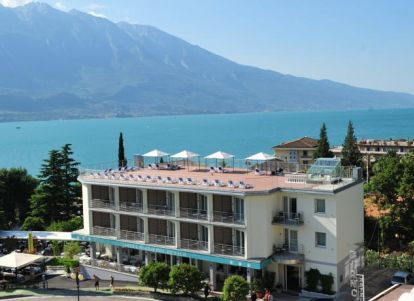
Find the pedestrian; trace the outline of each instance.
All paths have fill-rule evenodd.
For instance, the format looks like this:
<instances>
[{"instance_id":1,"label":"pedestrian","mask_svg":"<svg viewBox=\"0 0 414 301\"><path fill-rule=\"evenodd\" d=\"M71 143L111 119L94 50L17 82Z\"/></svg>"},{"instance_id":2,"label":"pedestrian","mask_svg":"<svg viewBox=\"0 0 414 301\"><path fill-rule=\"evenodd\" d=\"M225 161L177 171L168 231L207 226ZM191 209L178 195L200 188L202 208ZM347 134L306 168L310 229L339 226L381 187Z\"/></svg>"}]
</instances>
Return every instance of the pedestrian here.
<instances>
[{"instance_id":1,"label":"pedestrian","mask_svg":"<svg viewBox=\"0 0 414 301\"><path fill-rule=\"evenodd\" d=\"M94 274L93 277L95 281L95 283L94 283L96 291L100 290L99 289L99 284L100 278Z\"/></svg>"},{"instance_id":2,"label":"pedestrian","mask_svg":"<svg viewBox=\"0 0 414 301\"><path fill-rule=\"evenodd\" d=\"M251 301L256 301L257 299L257 295L255 290L252 290L250 295Z\"/></svg>"},{"instance_id":3,"label":"pedestrian","mask_svg":"<svg viewBox=\"0 0 414 301\"><path fill-rule=\"evenodd\" d=\"M205 301L206 299L207 301L207 297L209 296L211 289L210 285L209 283L205 283L204 290Z\"/></svg>"},{"instance_id":4,"label":"pedestrian","mask_svg":"<svg viewBox=\"0 0 414 301\"><path fill-rule=\"evenodd\" d=\"M111 274L110 279L110 289L113 290L114 288L114 278Z\"/></svg>"},{"instance_id":5,"label":"pedestrian","mask_svg":"<svg viewBox=\"0 0 414 301\"><path fill-rule=\"evenodd\" d=\"M266 301L273 301L273 296L271 294L270 290L266 288L265 291L265 295L263 300Z\"/></svg>"}]
</instances>

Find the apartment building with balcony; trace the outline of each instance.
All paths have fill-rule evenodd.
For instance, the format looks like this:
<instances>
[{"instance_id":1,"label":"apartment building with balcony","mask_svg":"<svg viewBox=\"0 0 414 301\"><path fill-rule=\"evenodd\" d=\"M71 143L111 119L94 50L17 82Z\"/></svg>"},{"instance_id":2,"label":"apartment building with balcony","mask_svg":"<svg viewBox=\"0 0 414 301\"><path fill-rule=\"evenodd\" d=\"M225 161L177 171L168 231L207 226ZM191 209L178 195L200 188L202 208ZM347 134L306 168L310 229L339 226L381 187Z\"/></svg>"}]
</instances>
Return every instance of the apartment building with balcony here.
<instances>
[{"instance_id":1,"label":"apartment building with balcony","mask_svg":"<svg viewBox=\"0 0 414 301\"><path fill-rule=\"evenodd\" d=\"M312 164L314 161L313 154L317 147L318 140L306 136L295 140L284 142L280 144L273 147L275 154L283 161L289 163Z\"/></svg>"},{"instance_id":2,"label":"apartment building with balcony","mask_svg":"<svg viewBox=\"0 0 414 301\"><path fill-rule=\"evenodd\" d=\"M348 276L347 267L350 251L363 256L363 188L359 170L339 168L335 177L328 176L332 165L313 171L318 174L285 173L257 175L254 171L237 169L214 173L210 169L197 166L175 170L161 166L157 169L139 168L122 171L83 170L79 178L82 185L84 229L73 233L73 238L91 242L92 258L99 254L110 254L118 263L145 264L153 260L162 260L172 265L181 262L193 263L208 276L213 287L220 289L225 278L232 273L242 275L249 281L262 277L264 270L275 273L275 284L280 282L285 290L298 290L306 285L305 271L315 267L323 274L333 274L334 280L333 291L338 290L346 281Z\"/></svg>"}]
</instances>

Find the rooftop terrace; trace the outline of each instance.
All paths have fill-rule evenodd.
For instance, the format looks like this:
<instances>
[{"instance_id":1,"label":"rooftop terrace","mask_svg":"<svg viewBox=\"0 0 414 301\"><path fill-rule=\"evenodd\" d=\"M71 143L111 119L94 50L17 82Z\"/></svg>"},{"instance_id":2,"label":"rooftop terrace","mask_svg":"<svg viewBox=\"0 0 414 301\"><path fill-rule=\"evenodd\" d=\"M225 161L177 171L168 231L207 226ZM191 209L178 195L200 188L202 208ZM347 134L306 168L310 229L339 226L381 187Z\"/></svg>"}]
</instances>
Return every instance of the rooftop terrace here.
<instances>
[{"instance_id":1,"label":"rooftop terrace","mask_svg":"<svg viewBox=\"0 0 414 301\"><path fill-rule=\"evenodd\" d=\"M235 193L246 194L265 193L279 189L310 190L331 192L361 179L361 172L348 167L335 166L335 175L313 174L308 172L313 168L309 165L280 162L274 162L274 164L266 166L262 164L256 166L265 169L263 170L254 167L238 168L207 167L195 164L181 165L172 165L168 163L151 164L151 167L109 168L94 167L82 169L79 178L80 182L89 183L112 184L153 188L167 188L183 190L214 191L225 193ZM317 171L325 170L319 165Z\"/></svg>"}]
</instances>

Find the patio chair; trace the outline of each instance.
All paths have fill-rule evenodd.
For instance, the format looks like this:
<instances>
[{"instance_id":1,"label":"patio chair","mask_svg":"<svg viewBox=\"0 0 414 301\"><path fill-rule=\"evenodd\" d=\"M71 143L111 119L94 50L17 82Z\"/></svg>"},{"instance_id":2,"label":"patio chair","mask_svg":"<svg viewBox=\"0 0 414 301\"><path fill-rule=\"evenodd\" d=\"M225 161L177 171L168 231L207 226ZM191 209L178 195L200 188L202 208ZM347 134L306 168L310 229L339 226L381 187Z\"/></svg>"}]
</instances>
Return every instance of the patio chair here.
<instances>
[{"instance_id":1,"label":"patio chair","mask_svg":"<svg viewBox=\"0 0 414 301\"><path fill-rule=\"evenodd\" d=\"M172 178L169 176L166 177L164 182L167 183L172 183Z\"/></svg>"},{"instance_id":2,"label":"patio chair","mask_svg":"<svg viewBox=\"0 0 414 301\"><path fill-rule=\"evenodd\" d=\"M231 188L235 188L235 185L233 181L232 180L228 180L227 186Z\"/></svg>"},{"instance_id":3,"label":"patio chair","mask_svg":"<svg viewBox=\"0 0 414 301\"><path fill-rule=\"evenodd\" d=\"M192 178L188 177L186 181L186 184L192 185L195 184L195 183Z\"/></svg>"},{"instance_id":4,"label":"patio chair","mask_svg":"<svg viewBox=\"0 0 414 301\"><path fill-rule=\"evenodd\" d=\"M152 178L150 177L152 176L147 175L145 179L145 181L146 181L150 182Z\"/></svg>"},{"instance_id":5,"label":"patio chair","mask_svg":"<svg viewBox=\"0 0 414 301\"><path fill-rule=\"evenodd\" d=\"M222 186L222 184L220 180L216 179L214 181L214 186L218 187Z\"/></svg>"},{"instance_id":6,"label":"patio chair","mask_svg":"<svg viewBox=\"0 0 414 301\"><path fill-rule=\"evenodd\" d=\"M181 177L178 178L178 183L181 184L185 184L184 179Z\"/></svg>"},{"instance_id":7,"label":"patio chair","mask_svg":"<svg viewBox=\"0 0 414 301\"><path fill-rule=\"evenodd\" d=\"M161 176L157 176L156 180L157 178L157 182L162 183L163 181L162 177Z\"/></svg>"},{"instance_id":8,"label":"patio chair","mask_svg":"<svg viewBox=\"0 0 414 301\"><path fill-rule=\"evenodd\" d=\"M209 184L208 180L207 179L203 179L201 183L201 185L208 186Z\"/></svg>"}]
</instances>

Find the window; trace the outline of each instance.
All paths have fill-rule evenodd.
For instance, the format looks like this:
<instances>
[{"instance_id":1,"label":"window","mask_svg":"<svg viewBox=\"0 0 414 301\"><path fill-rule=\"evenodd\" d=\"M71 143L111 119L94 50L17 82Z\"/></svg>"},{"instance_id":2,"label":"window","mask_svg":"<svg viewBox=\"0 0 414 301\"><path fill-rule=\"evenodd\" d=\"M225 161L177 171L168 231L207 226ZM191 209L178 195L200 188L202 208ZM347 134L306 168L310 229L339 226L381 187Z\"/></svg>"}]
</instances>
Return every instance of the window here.
<instances>
[{"instance_id":1,"label":"window","mask_svg":"<svg viewBox=\"0 0 414 301\"><path fill-rule=\"evenodd\" d=\"M318 232L316 232L315 235L315 246L318 247L326 247L326 233Z\"/></svg>"},{"instance_id":2,"label":"window","mask_svg":"<svg viewBox=\"0 0 414 301\"><path fill-rule=\"evenodd\" d=\"M303 157L307 157L308 155L308 151L304 150L303 153Z\"/></svg>"},{"instance_id":3,"label":"window","mask_svg":"<svg viewBox=\"0 0 414 301\"><path fill-rule=\"evenodd\" d=\"M323 199L315 199L315 213L326 213L325 202L325 200Z\"/></svg>"}]
</instances>

